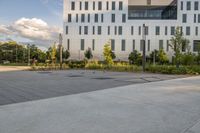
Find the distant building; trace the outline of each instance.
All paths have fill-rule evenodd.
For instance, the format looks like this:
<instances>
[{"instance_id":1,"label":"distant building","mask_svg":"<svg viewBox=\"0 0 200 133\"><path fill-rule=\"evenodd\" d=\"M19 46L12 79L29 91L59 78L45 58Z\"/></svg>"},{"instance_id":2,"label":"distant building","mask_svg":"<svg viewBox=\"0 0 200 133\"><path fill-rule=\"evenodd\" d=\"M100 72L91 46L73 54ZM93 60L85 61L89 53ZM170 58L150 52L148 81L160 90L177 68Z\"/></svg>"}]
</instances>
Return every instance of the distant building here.
<instances>
[{"instance_id":1,"label":"distant building","mask_svg":"<svg viewBox=\"0 0 200 133\"><path fill-rule=\"evenodd\" d=\"M169 41L174 34L177 26L181 27L181 29L185 37L190 40L191 52L197 52L197 46L200 41L200 0L128 0L80 0L64 0L64 23L63 42L65 47L69 50L71 54L71 58L76 59L80 59L84 58L84 52L88 47L92 49L94 58L103 59L103 47L106 42L111 41L111 48L115 53L118 59L127 60L128 56L133 50L137 50L142 52L143 47L142 43L143 35L143 24L147 25L146 26L145 30L146 50L147 54L156 49L164 49L170 57L173 53L169 46Z\"/></svg>"}]
</instances>

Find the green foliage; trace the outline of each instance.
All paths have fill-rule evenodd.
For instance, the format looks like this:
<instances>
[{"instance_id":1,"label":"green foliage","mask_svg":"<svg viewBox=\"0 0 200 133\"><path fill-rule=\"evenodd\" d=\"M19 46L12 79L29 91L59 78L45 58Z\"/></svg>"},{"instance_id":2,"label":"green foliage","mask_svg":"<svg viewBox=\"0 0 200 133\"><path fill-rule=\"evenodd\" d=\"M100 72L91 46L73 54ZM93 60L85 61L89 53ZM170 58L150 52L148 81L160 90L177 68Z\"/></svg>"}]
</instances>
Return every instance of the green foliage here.
<instances>
[{"instance_id":1,"label":"green foliage","mask_svg":"<svg viewBox=\"0 0 200 133\"><path fill-rule=\"evenodd\" d=\"M158 56L159 51L157 50L155 50L151 52L150 55L150 60L153 64L154 60L155 57L155 63L158 62L159 62L159 54Z\"/></svg>"},{"instance_id":2,"label":"green foliage","mask_svg":"<svg viewBox=\"0 0 200 133\"><path fill-rule=\"evenodd\" d=\"M190 52L188 53L186 53L182 55L181 60L181 64L184 65L194 65L195 61L195 55Z\"/></svg>"},{"instance_id":3,"label":"green foliage","mask_svg":"<svg viewBox=\"0 0 200 133\"><path fill-rule=\"evenodd\" d=\"M110 41L108 44L107 42L104 46L104 50L103 54L104 56L104 60L106 64L106 65L110 65L114 64L113 60L112 49L111 51Z\"/></svg>"},{"instance_id":4,"label":"green foliage","mask_svg":"<svg viewBox=\"0 0 200 133\"><path fill-rule=\"evenodd\" d=\"M169 41L171 42L170 46L174 52L174 58L176 65L177 69L179 67L181 60L181 52L184 45L188 45L189 41L183 37L183 33L181 31L180 27L177 27L176 30L174 37L171 37L173 38Z\"/></svg>"},{"instance_id":5,"label":"green foliage","mask_svg":"<svg viewBox=\"0 0 200 133\"><path fill-rule=\"evenodd\" d=\"M93 58L93 56L91 48L89 48L85 51L84 56L85 54L85 58L89 59L88 60Z\"/></svg>"},{"instance_id":6,"label":"green foliage","mask_svg":"<svg viewBox=\"0 0 200 133\"><path fill-rule=\"evenodd\" d=\"M158 60L159 64L163 65L164 64L168 63L169 61L167 55L162 48L160 51L159 49L158 56Z\"/></svg>"},{"instance_id":7,"label":"green foliage","mask_svg":"<svg viewBox=\"0 0 200 133\"><path fill-rule=\"evenodd\" d=\"M87 63L87 61L83 60L85 61L70 61L68 65L69 65L69 68L74 69L75 68L76 69L85 68L85 67Z\"/></svg>"},{"instance_id":8,"label":"green foliage","mask_svg":"<svg viewBox=\"0 0 200 133\"><path fill-rule=\"evenodd\" d=\"M55 43L52 47L51 52L51 57L52 63L54 63L55 65L56 61L56 55L57 51Z\"/></svg>"},{"instance_id":9,"label":"green foliage","mask_svg":"<svg viewBox=\"0 0 200 133\"><path fill-rule=\"evenodd\" d=\"M130 64L137 65L141 65L142 63L142 57L140 53L136 50L134 50L134 51L130 53L128 59Z\"/></svg>"},{"instance_id":10,"label":"green foliage","mask_svg":"<svg viewBox=\"0 0 200 133\"><path fill-rule=\"evenodd\" d=\"M111 52L111 56L113 60L116 59L116 56L114 52L112 50Z\"/></svg>"}]
</instances>

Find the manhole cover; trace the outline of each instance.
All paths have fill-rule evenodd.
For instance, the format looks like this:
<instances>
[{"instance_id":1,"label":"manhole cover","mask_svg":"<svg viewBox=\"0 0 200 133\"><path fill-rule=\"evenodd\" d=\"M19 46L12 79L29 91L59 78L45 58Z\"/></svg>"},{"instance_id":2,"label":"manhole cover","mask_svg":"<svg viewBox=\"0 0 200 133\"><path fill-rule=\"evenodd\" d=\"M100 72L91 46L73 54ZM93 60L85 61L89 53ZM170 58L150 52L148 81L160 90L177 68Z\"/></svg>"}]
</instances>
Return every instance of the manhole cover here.
<instances>
[{"instance_id":1,"label":"manhole cover","mask_svg":"<svg viewBox=\"0 0 200 133\"><path fill-rule=\"evenodd\" d=\"M91 78L93 79L102 80L106 80L113 79L115 78L107 77L99 77L95 78Z\"/></svg>"}]
</instances>

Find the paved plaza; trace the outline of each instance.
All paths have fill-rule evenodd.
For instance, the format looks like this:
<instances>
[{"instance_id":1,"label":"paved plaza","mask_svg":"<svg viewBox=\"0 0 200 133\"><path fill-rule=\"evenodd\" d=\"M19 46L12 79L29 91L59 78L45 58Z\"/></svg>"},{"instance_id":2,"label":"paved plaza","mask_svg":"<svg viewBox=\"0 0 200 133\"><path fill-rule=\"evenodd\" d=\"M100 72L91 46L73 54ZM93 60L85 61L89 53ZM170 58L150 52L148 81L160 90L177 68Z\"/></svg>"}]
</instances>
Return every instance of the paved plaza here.
<instances>
[{"instance_id":1,"label":"paved plaza","mask_svg":"<svg viewBox=\"0 0 200 133\"><path fill-rule=\"evenodd\" d=\"M6 72L0 72L0 105L4 105L8 104L17 103L35 100L44 99L48 98L61 96L81 93L105 89L121 86L129 85L134 84L138 84L158 81L169 80L176 78L185 77L185 76L162 75L156 74L129 73L109 72L98 71L78 70L69 70L67 71L58 71L50 72L46 71L40 72L22 71Z\"/></svg>"},{"instance_id":2,"label":"paved plaza","mask_svg":"<svg viewBox=\"0 0 200 133\"><path fill-rule=\"evenodd\" d=\"M53 98L0 106L0 133L86 133L200 133L200 77L193 77L174 79L178 76L143 74L113 73L107 73L87 71L65 71L63 72L44 73L32 72L1 73L0 85L1 95L8 95L7 97L13 96L12 102L21 99L31 100L29 97L41 98L50 97L52 96ZM61 97L55 97L57 95L66 95ZM131 84L133 85L124 86L124 85ZM158 80L157 82L149 82Z\"/></svg>"}]
</instances>

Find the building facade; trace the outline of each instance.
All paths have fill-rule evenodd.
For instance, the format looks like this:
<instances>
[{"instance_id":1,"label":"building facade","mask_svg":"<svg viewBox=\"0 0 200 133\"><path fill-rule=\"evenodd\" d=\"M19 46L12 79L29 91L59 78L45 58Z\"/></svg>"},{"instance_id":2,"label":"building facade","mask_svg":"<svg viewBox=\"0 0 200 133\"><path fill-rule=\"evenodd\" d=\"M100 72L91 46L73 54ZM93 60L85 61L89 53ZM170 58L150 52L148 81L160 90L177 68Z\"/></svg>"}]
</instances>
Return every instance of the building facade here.
<instances>
[{"instance_id":1,"label":"building facade","mask_svg":"<svg viewBox=\"0 0 200 133\"><path fill-rule=\"evenodd\" d=\"M111 47L119 60L127 60L130 53L134 50L142 52L143 48L143 39L145 39L146 45L146 51L147 55L154 50L162 49L170 56L174 55L169 45L170 40L175 33L176 27L180 27L184 35L190 42L190 46L191 52L197 52L197 49L200 42L200 0L128 0L68 0L64 0L64 9L63 42L64 47L70 51L72 59L84 59L84 52L89 48L91 48L93 55L95 59L103 59L103 50L105 43L110 42Z\"/></svg>"}]
</instances>

